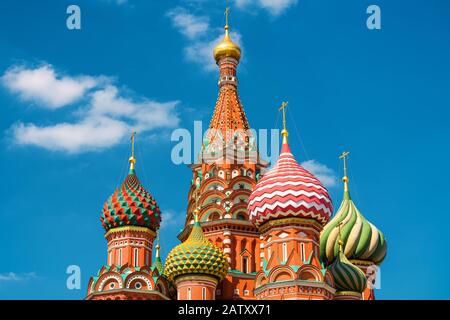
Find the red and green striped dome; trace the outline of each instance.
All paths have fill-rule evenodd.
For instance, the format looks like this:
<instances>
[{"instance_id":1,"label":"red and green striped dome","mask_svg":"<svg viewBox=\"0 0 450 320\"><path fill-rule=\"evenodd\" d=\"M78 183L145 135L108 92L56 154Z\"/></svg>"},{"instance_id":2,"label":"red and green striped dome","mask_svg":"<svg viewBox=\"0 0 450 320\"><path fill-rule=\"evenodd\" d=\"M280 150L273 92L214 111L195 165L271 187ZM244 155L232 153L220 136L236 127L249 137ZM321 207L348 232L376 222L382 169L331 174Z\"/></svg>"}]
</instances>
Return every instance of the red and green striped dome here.
<instances>
[{"instance_id":1,"label":"red and green striped dome","mask_svg":"<svg viewBox=\"0 0 450 320\"><path fill-rule=\"evenodd\" d=\"M159 228L161 220L160 210L155 200L147 190L143 187L135 173L135 169L131 169L120 188L116 190L110 198L105 202L100 219L106 231L110 229L125 226L136 226L147 227L155 231Z\"/></svg>"}]
</instances>

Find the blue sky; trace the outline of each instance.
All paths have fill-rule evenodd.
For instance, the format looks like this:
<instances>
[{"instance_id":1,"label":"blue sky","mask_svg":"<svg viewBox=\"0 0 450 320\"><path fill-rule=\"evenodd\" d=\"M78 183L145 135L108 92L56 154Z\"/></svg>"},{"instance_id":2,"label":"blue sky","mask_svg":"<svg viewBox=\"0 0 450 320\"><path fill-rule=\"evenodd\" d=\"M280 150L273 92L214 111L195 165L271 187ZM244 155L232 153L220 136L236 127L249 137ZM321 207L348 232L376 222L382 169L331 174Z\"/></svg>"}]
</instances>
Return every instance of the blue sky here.
<instances>
[{"instance_id":1,"label":"blue sky","mask_svg":"<svg viewBox=\"0 0 450 320\"><path fill-rule=\"evenodd\" d=\"M106 260L106 243L99 218L103 203L124 178L130 149L128 136L132 128L138 128L137 171L140 179L156 198L163 212L164 225L161 240L163 257L178 242L176 235L183 223L191 174L188 167L171 163L171 130L180 127L192 130L194 120L209 122L217 95L217 74L209 50L221 32L224 5L217 1L78 0L74 1L29 1L5 0L0 2L0 132L1 220L0 298L79 299L84 297L88 280ZM450 24L450 3L446 1L370 1L278 0L250 1L240 0L232 3L231 29L243 48L243 58L239 67L240 95L252 128L275 128L278 106L282 100L289 100L290 143L299 162L310 161L327 180L335 207L339 206L342 190L337 178L342 174L338 156L344 149L350 151L350 184L353 197L360 211L387 235L388 255L382 266L380 299L450 298L450 279L447 275L449 209L439 203L449 199L450 128L449 124ZM66 29L66 6L76 3L81 7L82 30ZM66 289L66 267L79 264L82 274L82 290ZM366 9L372 3L381 7L382 30L367 30Z\"/></svg>"}]
</instances>

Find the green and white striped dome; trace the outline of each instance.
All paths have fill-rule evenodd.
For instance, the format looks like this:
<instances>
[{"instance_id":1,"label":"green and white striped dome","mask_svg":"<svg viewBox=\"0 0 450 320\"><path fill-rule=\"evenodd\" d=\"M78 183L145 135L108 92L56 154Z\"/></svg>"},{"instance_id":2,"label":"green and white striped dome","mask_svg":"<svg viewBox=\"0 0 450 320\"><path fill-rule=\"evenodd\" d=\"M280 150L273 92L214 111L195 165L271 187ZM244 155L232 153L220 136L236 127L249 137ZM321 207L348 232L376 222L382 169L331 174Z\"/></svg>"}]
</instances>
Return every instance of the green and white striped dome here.
<instances>
[{"instance_id":1,"label":"green and white striped dome","mask_svg":"<svg viewBox=\"0 0 450 320\"><path fill-rule=\"evenodd\" d=\"M331 263L337 256L339 252L339 225L341 230L341 235L343 242L343 252L348 259L353 260L360 260L377 264L381 263L385 257L387 252L387 244L384 236L382 232L362 215L352 200L348 188L348 178L344 177L344 197L342 202L334 217L330 221L324 228L321 234L320 241L320 254L325 263Z\"/></svg>"},{"instance_id":2,"label":"green and white striped dome","mask_svg":"<svg viewBox=\"0 0 450 320\"><path fill-rule=\"evenodd\" d=\"M365 275L361 269L349 262L343 252L339 252L336 258L333 262L328 268L333 276L336 288L338 292L345 292L347 291L361 293L365 290L367 281Z\"/></svg>"}]
</instances>

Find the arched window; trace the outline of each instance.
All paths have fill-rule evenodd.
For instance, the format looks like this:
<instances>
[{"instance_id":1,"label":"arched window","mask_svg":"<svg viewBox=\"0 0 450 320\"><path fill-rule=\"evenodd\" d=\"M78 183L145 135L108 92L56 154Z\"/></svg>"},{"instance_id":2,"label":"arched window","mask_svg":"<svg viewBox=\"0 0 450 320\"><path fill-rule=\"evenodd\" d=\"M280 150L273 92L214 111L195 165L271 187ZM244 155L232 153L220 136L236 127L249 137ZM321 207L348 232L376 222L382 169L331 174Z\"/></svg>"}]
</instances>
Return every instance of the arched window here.
<instances>
[{"instance_id":1,"label":"arched window","mask_svg":"<svg viewBox=\"0 0 450 320\"><path fill-rule=\"evenodd\" d=\"M239 220L246 220L245 214L241 213L238 213L236 217L238 221Z\"/></svg>"},{"instance_id":2,"label":"arched window","mask_svg":"<svg viewBox=\"0 0 450 320\"><path fill-rule=\"evenodd\" d=\"M245 257L242 258L242 272L244 273L248 273L248 257L243 256Z\"/></svg>"},{"instance_id":3,"label":"arched window","mask_svg":"<svg viewBox=\"0 0 450 320\"><path fill-rule=\"evenodd\" d=\"M112 263L112 253L110 250L108 253L108 265L111 265Z\"/></svg>"},{"instance_id":4,"label":"arched window","mask_svg":"<svg viewBox=\"0 0 450 320\"><path fill-rule=\"evenodd\" d=\"M117 262L120 267L122 264L122 250L120 247L118 250L118 260Z\"/></svg>"},{"instance_id":5,"label":"arched window","mask_svg":"<svg viewBox=\"0 0 450 320\"><path fill-rule=\"evenodd\" d=\"M139 251L138 248L135 248L134 251L134 266L137 267L138 267L139 260L138 262L139 255Z\"/></svg>"},{"instance_id":6,"label":"arched window","mask_svg":"<svg viewBox=\"0 0 450 320\"><path fill-rule=\"evenodd\" d=\"M220 216L218 212L214 212L212 213L211 213L209 217L209 221L213 221L221 219L220 218Z\"/></svg>"},{"instance_id":7,"label":"arched window","mask_svg":"<svg viewBox=\"0 0 450 320\"><path fill-rule=\"evenodd\" d=\"M191 300L191 289L189 286L188 291L188 300Z\"/></svg>"},{"instance_id":8,"label":"arched window","mask_svg":"<svg viewBox=\"0 0 450 320\"><path fill-rule=\"evenodd\" d=\"M206 300L206 289L204 286L202 289L202 300Z\"/></svg>"},{"instance_id":9,"label":"arched window","mask_svg":"<svg viewBox=\"0 0 450 320\"><path fill-rule=\"evenodd\" d=\"M305 245L306 244L302 243L301 242L300 247L301 261L305 261Z\"/></svg>"},{"instance_id":10,"label":"arched window","mask_svg":"<svg viewBox=\"0 0 450 320\"><path fill-rule=\"evenodd\" d=\"M272 258L271 257L271 249L269 246L267 250L268 250L268 259Z\"/></svg>"},{"instance_id":11,"label":"arched window","mask_svg":"<svg viewBox=\"0 0 450 320\"><path fill-rule=\"evenodd\" d=\"M148 251L146 253L146 265L150 265L149 259L150 261L150 255Z\"/></svg>"},{"instance_id":12,"label":"arched window","mask_svg":"<svg viewBox=\"0 0 450 320\"><path fill-rule=\"evenodd\" d=\"M286 262L287 260L287 245L288 244L284 243L282 245L283 262Z\"/></svg>"}]
</instances>

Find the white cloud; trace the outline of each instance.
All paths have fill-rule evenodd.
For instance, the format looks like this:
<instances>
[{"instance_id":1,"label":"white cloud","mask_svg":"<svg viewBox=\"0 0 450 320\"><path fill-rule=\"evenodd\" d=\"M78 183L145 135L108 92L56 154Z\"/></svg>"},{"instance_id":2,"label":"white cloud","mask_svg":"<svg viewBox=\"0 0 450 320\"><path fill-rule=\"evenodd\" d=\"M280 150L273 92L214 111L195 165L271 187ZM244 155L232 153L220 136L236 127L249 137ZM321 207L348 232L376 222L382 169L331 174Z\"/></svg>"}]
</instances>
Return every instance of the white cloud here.
<instances>
[{"instance_id":1,"label":"white cloud","mask_svg":"<svg viewBox=\"0 0 450 320\"><path fill-rule=\"evenodd\" d=\"M103 0L103 1L119 5L123 5L128 3L128 0Z\"/></svg>"},{"instance_id":2,"label":"white cloud","mask_svg":"<svg viewBox=\"0 0 450 320\"><path fill-rule=\"evenodd\" d=\"M33 272L21 274L18 274L13 272L10 272L6 273L0 274L0 282L3 281L20 281L37 278L36 274Z\"/></svg>"},{"instance_id":3,"label":"white cloud","mask_svg":"<svg viewBox=\"0 0 450 320\"><path fill-rule=\"evenodd\" d=\"M316 176L316 177L326 187L332 187L336 186L337 182L337 178L333 170L329 168L325 165L320 163L315 160L307 160L309 161L302 162L301 165L307 170Z\"/></svg>"},{"instance_id":4,"label":"white cloud","mask_svg":"<svg viewBox=\"0 0 450 320\"><path fill-rule=\"evenodd\" d=\"M169 228L174 229L172 228L177 228L176 231L184 225L185 218L185 214L183 213L179 213L169 209L169 210L162 211L161 218L161 223L160 230L164 231L168 229Z\"/></svg>"},{"instance_id":5,"label":"white cloud","mask_svg":"<svg viewBox=\"0 0 450 320\"><path fill-rule=\"evenodd\" d=\"M208 17L204 16L197 16L190 13L184 8L180 7L176 7L167 13L171 20L173 25L177 28L179 32L190 39L194 39L200 36L205 34L209 29L209 21Z\"/></svg>"},{"instance_id":6,"label":"white cloud","mask_svg":"<svg viewBox=\"0 0 450 320\"><path fill-rule=\"evenodd\" d=\"M22 100L29 102L34 102L45 108L54 109L60 108L80 100L87 91L93 88L103 81L102 79L88 76L70 77L57 74L51 65L44 65L34 69L28 69L22 66L15 66L6 71L1 80L4 86L12 92L18 94Z\"/></svg>"},{"instance_id":7,"label":"white cloud","mask_svg":"<svg viewBox=\"0 0 450 320\"><path fill-rule=\"evenodd\" d=\"M297 4L297 0L235 0L236 6L241 9L252 9L256 8L259 9L263 9L270 13L270 14L274 16L278 16L284 12L289 8Z\"/></svg>"},{"instance_id":8,"label":"white cloud","mask_svg":"<svg viewBox=\"0 0 450 320\"><path fill-rule=\"evenodd\" d=\"M50 126L37 126L34 124L27 124L19 123L13 127L13 133L17 144L38 146L46 149L58 151L66 151L72 153L106 148L119 143L122 138L132 130L125 123L105 117L101 118L88 118L76 123L61 123Z\"/></svg>"},{"instance_id":9,"label":"white cloud","mask_svg":"<svg viewBox=\"0 0 450 320\"><path fill-rule=\"evenodd\" d=\"M217 71L217 66L213 56L213 49L223 38L223 31L221 31L221 34L211 41L200 41L194 42L190 44L185 48L186 58L190 61L197 63L203 66L204 70L209 71ZM240 34L236 32L231 32L230 35L234 42L235 42L240 46L242 51L242 43Z\"/></svg>"},{"instance_id":10,"label":"white cloud","mask_svg":"<svg viewBox=\"0 0 450 320\"><path fill-rule=\"evenodd\" d=\"M170 127L174 127L178 125L179 119L175 112L175 107L180 102L176 101L161 103L145 99L136 102L130 99L124 98L119 96L119 91L116 86L109 85L101 90L95 91L92 96L89 112L89 116L105 116L120 119L127 119L132 121L134 130L141 131L147 131L157 128Z\"/></svg>"},{"instance_id":11,"label":"white cloud","mask_svg":"<svg viewBox=\"0 0 450 320\"><path fill-rule=\"evenodd\" d=\"M217 43L221 41L224 35L224 31L223 28L211 28L209 24L209 18L206 16L198 16L194 15L184 8L180 7L176 7L168 12L167 14L171 19L174 26L179 32L185 36L188 42L184 50L185 55L187 60L198 64L202 66L205 71L216 71L217 67L213 57L213 49ZM235 31L230 33L232 39L242 48L242 43L240 34Z\"/></svg>"},{"instance_id":12,"label":"white cloud","mask_svg":"<svg viewBox=\"0 0 450 320\"><path fill-rule=\"evenodd\" d=\"M266 10L273 15L276 16L280 15L282 13L290 7L296 4L298 0L259 0L258 2L260 7Z\"/></svg>"},{"instance_id":13,"label":"white cloud","mask_svg":"<svg viewBox=\"0 0 450 320\"><path fill-rule=\"evenodd\" d=\"M143 97L133 98L123 96L118 88L107 81L102 81L107 77L97 77L101 80L94 81L96 87L89 91L87 88L79 91L77 100L85 99L86 103L78 107L75 121L59 123L45 126L33 123L17 123L10 128L15 142L20 145L31 145L41 147L49 150L62 151L73 153L104 149L120 143L130 132L135 131L142 133L149 132L158 128L170 128L178 125L179 119L175 109L179 102L175 101L160 103ZM64 76L64 86L60 83L55 71L47 65L43 69L26 69L21 66L19 78L36 78L36 70L38 75L45 73L44 78L49 78L48 83L58 82L53 87L54 91L63 90L61 86L65 88L67 82L72 84L74 78ZM17 67L12 67L3 78L9 78L11 70L19 70ZM42 96L34 94L33 99L42 100ZM93 79L95 78L83 75L82 79ZM53 98L62 92L53 92ZM34 83L34 79L25 83ZM32 96L28 96L27 100L31 100Z\"/></svg>"}]
</instances>

